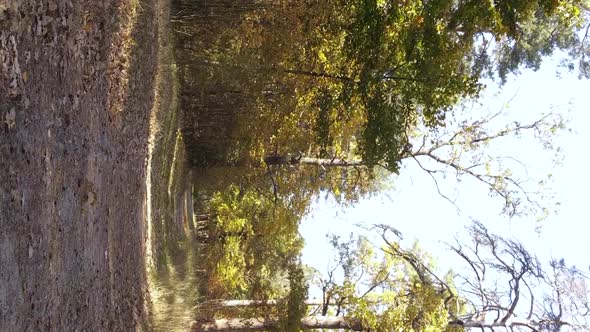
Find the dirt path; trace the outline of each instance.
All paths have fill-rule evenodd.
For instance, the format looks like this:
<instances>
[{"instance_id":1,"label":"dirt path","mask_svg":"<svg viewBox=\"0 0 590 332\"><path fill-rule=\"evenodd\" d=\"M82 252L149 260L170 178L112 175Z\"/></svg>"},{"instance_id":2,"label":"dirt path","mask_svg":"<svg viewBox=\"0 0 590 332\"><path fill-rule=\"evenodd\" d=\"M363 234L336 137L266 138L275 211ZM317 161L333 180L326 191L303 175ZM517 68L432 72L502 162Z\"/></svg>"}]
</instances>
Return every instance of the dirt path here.
<instances>
[{"instance_id":1,"label":"dirt path","mask_svg":"<svg viewBox=\"0 0 590 332\"><path fill-rule=\"evenodd\" d=\"M158 48L157 0L140 1L118 0L96 1L40 0L0 1L0 330L68 331L73 330L114 331L146 328L146 292L145 255L146 225L145 184L149 113L153 107Z\"/></svg>"}]
</instances>

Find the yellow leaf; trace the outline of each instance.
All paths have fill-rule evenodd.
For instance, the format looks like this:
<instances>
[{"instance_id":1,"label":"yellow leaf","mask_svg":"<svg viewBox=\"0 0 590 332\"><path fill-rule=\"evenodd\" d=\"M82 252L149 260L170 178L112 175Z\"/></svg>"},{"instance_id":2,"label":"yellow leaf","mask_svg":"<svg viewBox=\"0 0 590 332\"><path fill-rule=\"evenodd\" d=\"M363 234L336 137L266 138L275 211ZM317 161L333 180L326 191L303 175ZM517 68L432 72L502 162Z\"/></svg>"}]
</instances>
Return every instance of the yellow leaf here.
<instances>
[{"instance_id":1,"label":"yellow leaf","mask_svg":"<svg viewBox=\"0 0 590 332\"><path fill-rule=\"evenodd\" d=\"M323 62L327 62L327 58L324 52L320 50L318 55L319 59Z\"/></svg>"}]
</instances>

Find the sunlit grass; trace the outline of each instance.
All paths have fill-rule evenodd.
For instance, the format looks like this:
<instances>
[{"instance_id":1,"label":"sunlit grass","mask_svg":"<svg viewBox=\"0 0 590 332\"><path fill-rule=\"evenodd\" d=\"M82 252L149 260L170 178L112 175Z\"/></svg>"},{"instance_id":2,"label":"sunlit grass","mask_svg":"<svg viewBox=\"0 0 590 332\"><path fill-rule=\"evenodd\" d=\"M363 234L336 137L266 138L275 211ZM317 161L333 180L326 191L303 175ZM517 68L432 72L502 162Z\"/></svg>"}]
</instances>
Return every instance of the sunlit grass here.
<instances>
[{"instance_id":1,"label":"sunlit grass","mask_svg":"<svg viewBox=\"0 0 590 332\"><path fill-rule=\"evenodd\" d=\"M150 315L150 330L159 331L185 331L195 316L195 307L198 296L198 278L196 272L196 244L186 241L171 243L168 226L174 224L173 198L176 191L180 190L184 164L184 147L178 127L178 100L177 95L179 87L176 70L173 61L171 43L168 40L168 3L164 1L157 1L155 11L159 26L157 70L155 79L154 102L149 121L148 152L146 160L146 251L145 260L149 297L147 308Z\"/></svg>"},{"instance_id":2,"label":"sunlit grass","mask_svg":"<svg viewBox=\"0 0 590 332\"><path fill-rule=\"evenodd\" d=\"M152 303L152 307L153 327L155 331L186 331L191 321L195 320L198 301L198 283L197 264L198 250L196 242L188 240L182 243L174 254L169 256L166 260L166 265L157 269L153 270L149 279L149 284Z\"/></svg>"}]
</instances>

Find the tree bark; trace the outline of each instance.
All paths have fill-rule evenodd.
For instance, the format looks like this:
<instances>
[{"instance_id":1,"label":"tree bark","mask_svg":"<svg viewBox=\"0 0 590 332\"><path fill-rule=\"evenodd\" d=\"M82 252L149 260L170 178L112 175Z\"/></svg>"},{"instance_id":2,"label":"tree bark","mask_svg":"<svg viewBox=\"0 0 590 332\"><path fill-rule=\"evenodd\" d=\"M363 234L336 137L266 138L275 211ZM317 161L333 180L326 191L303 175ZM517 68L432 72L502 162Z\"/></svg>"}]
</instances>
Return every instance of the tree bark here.
<instances>
[{"instance_id":1,"label":"tree bark","mask_svg":"<svg viewBox=\"0 0 590 332\"><path fill-rule=\"evenodd\" d=\"M211 301L206 303L226 308L235 307L250 307L271 306L275 306L278 302L275 300L265 300L267 301L259 300L222 300L218 301ZM323 305L323 302L320 300L308 300L304 303L309 306L319 305Z\"/></svg>"},{"instance_id":2,"label":"tree bark","mask_svg":"<svg viewBox=\"0 0 590 332\"><path fill-rule=\"evenodd\" d=\"M185 191L186 203L186 211L188 226L190 231L192 232L194 228L194 210L193 193L192 186L188 186L190 187Z\"/></svg>"},{"instance_id":3,"label":"tree bark","mask_svg":"<svg viewBox=\"0 0 590 332\"><path fill-rule=\"evenodd\" d=\"M270 166L273 165L308 165L328 167L360 167L367 166L362 161L352 160L352 161L336 158L329 159L327 158L320 158L306 157L290 155L273 155L265 157L265 163Z\"/></svg>"}]
</instances>

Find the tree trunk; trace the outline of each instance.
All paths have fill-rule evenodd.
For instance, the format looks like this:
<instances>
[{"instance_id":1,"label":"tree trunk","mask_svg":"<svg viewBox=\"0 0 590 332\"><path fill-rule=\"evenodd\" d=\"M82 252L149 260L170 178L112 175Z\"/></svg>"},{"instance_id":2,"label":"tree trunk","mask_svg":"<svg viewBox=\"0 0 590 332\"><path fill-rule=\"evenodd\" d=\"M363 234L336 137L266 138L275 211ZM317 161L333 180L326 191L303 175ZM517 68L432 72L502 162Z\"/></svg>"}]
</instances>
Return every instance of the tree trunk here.
<instances>
[{"instance_id":1,"label":"tree trunk","mask_svg":"<svg viewBox=\"0 0 590 332\"><path fill-rule=\"evenodd\" d=\"M269 306L273 306L277 304L277 300L265 300L267 301L259 300L222 300L218 301L210 301L205 304L212 305L226 308L235 307L252 307ZM320 306L324 303L320 300L308 300L304 303L309 306L313 306L315 305Z\"/></svg>"},{"instance_id":2,"label":"tree trunk","mask_svg":"<svg viewBox=\"0 0 590 332\"><path fill-rule=\"evenodd\" d=\"M360 167L367 166L361 161L356 160L348 161L343 159L335 158L331 159L325 158L321 158L305 157L293 155L274 155L265 157L265 163L270 166L273 165L310 165L328 167Z\"/></svg>"},{"instance_id":3,"label":"tree trunk","mask_svg":"<svg viewBox=\"0 0 590 332\"><path fill-rule=\"evenodd\" d=\"M188 227L191 232L194 230L194 212L193 193L192 186L188 186L190 187L185 191L186 205L186 215L187 219Z\"/></svg>"},{"instance_id":4,"label":"tree trunk","mask_svg":"<svg viewBox=\"0 0 590 332\"><path fill-rule=\"evenodd\" d=\"M278 319L251 318L253 319L219 319L212 322L203 323L193 322L191 325L191 331L196 332L206 332L210 331L221 332L252 332L277 329L279 324ZM343 317L330 317L317 316L313 317L306 317L301 320L301 329L305 330L318 329L344 329L354 331L362 331L362 327L359 320L348 320Z\"/></svg>"}]
</instances>

